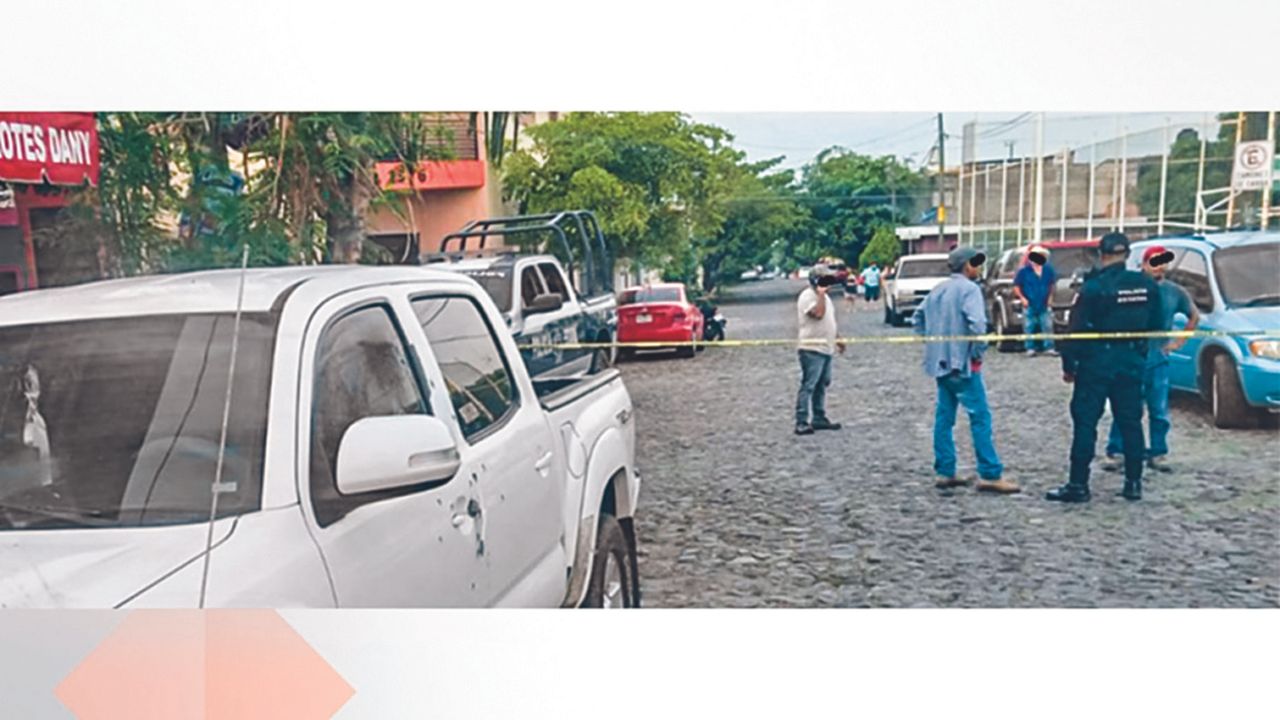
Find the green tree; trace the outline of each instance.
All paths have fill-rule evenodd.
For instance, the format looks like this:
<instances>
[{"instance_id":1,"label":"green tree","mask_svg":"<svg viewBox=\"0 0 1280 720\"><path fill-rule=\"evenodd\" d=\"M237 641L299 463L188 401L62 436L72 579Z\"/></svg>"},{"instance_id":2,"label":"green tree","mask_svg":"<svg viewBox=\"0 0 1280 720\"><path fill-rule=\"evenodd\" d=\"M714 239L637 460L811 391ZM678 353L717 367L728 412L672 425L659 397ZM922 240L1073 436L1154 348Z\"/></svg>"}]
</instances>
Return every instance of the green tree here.
<instances>
[{"instance_id":1,"label":"green tree","mask_svg":"<svg viewBox=\"0 0 1280 720\"><path fill-rule=\"evenodd\" d=\"M1188 128L1179 132L1170 147L1166 190L1165 219L1189 223L1194 221L1198 180L1201 137L1196 130ZM1217 137L1206 142L1204 189L1212 191L1230 186L1235 146L1237 112L1219 113L1218 120L1230 123L1220 125ZM1138 201L1142 213L1152 219L1158 216L1161 178L1161 163L1147 163L1140 168L1137 181ZM1255 218L1261 202L1261 192L1247 192L1237 197L1234 224L1240 224ZM1267 113L1263 112L1244 113L1245 124L1243 136L1247 139L1265 137ZM1219 195L1206 200L1211 204L1223 197ZM1273 193L1273 208L1280 195ZM1275 150L1280 154L1280 136ZM1223 219L1215 218L1215 222L1222 223Z\"/></svg>"},{"instance_id":2,"label":"green tree","mask_svg":"<svg viewBox=\"0 0 1280 720\"><path fill-rule=\"evenodd\" d=\"M864 268L874 261L882 268L892 267L901 254L901 243L891 227L882 226L876 229L872 237L858 258L858 268Z\"/></svg>"},{"instance_id":3,"label":"green tree","mask_svg":"<svg viewBox=\"0 0 1280 720\"><path fill-rule=\"evenodd\" d=\"M580 208L595 211L614 254L632 258L650 266L662 267L683 280L698 265L693 239L717 236L727 215L726 192L742 154L727 145L731 137L719 127L695 123L677 112L652 113L571 113L558 122L541 124L527 130L533 147L510 154L504 161L504 189L509 199L515 200L523 212L538 213Z\"/></svg>"},{"instance_id":4,"label":"green tree","mask_svg":"<svg viewBox=\"0 0 1280 720\"><path fill-rule=\"evenodd\" d=\"M82 194L74 221L86 226L85 234L98 237L106 256L109 275L237 265L243 245L249 246L252 265L369 261L373 245L365 242L368 210L389 200L376 181L375 165L380 161L400 162L402 170L423 160L446 158L440 142L443 125L427 113L100 113L101 186ZM229 151L242 156L248 177L239 177L230 168ZM176 238L171 223L179 216L183 219Z\"/></svg>"},{"instance_id":5,"label":"green tree","mask_svg":"<svg viewBox=\"0 0 1280 720\"><path fill-rule=\"evenodd\" d=\"M808 259L798 258L801 262L812 261L816 255L832 255L846 259L859 257L877 228L904 223L918 211L919 199L925 189L925 180L920 172L912 170L891 156L875 157L862 155L834 146L823 151L802 170L800 198L807 203L814 222L814 235L795 249L808 254Z\"/></svg>"},{"instance_id":6,"label":"green tree","mask_svg":"<svg viewBox=\"0 0 1280 720\"><path fill-rule=\"evenodd\" d=\"M727 192L725 219L718 233L700 243L703 289L709 291L745 270L760 265L774 265L783 262L782 250L788 237L807 223L808 215L796 201L791 171L775 171L776 166L782 161L778 158L752 164L740 163L725 188Z\"/></svg>"}]
</instances>

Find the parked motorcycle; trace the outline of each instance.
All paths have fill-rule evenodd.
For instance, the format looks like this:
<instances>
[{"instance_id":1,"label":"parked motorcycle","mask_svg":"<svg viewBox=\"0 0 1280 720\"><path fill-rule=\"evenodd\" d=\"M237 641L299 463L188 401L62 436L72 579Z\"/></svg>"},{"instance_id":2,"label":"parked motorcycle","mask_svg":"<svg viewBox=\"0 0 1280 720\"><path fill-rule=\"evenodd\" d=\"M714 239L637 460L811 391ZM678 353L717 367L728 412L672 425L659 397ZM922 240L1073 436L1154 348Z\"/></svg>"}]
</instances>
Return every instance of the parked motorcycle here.
<instances>
[{"instance_id":1,"label":"parked motorcycle","mask_svg":"<svg viewBox=\"0 0 1280 720\"><path fill-rule=\"evenodd\" d=\"M710 341L721 341L725 339L725 328L728 320L719 312L717 307L709 303L702 302L697 305L704 316L703 340Z\"/></svg>"}]
</instances>

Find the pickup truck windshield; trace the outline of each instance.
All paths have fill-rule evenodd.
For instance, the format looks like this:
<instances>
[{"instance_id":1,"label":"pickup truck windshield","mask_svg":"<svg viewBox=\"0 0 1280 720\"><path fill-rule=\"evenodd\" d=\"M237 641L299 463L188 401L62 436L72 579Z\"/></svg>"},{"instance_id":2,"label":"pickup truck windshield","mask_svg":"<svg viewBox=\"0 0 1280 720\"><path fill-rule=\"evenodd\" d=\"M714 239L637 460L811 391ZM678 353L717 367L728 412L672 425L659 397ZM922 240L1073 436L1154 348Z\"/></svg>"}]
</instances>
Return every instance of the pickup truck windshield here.
<instances>
[{"instance_id":1,"label":"pickup truck windshield","mask_svg":"<svg viewBox=\"0 0 1280 720\"><path fill-rule=\"evenodd\" d=\"M501 312L507 312L511 310L512 302L512 278L509 272L498 270L465 270L461 272L477 281L491 298Z\"/></svg>"},{"instance_id":2,"label":"pickup truck windshield","mask_svg":"<svg viewBox=\"0 0 1280 720\"><path fill-rule=\"evenodd\" d=\"M668 288L658 287L627 290L623 292L619 305L667 302L681 302L680 292L678 288Z\"/></svg>"},{"instance_id":3,"label":"pickup truck windshield","mask_svg":"<svg viewBox=\"0 0 1280 720\"><path fill-rule=\"evenodd\" d=\"M1242 246L1218 250L1213 256L1218 283L1224 300L1231 305L1244 306L1280 306L1280 286L1276 283L1280 274L1280 243L1267 243Z\"/></svg>"},{"instance_id":4,"label":"pickup truck windshield","mask_svg":"<svg viewBox=\"0 0 1280 720\"><path fill-rule=\"evenodd\" d=\"M150 316L0 327L0 530L155 525L202 522L208 519L221 428L234 319L231 314ZM259 507L271 359L276 329L274 315L246 313L242 318L225 459L223 481L236 483L236 491L219 496L219 517L242 513Z\"/></svg>"},{"instance_id":5,"label":"pickup truck windshield","mask_svg":"<svg viewBox=\"0 0 1280 720\"><path fill-rule=\"evenodd\" d=\"M934 277L947 277L951 274L946 259L941 259L931 260L903 261L898 275L898 279Z\"/></svg>"}]
</instances>

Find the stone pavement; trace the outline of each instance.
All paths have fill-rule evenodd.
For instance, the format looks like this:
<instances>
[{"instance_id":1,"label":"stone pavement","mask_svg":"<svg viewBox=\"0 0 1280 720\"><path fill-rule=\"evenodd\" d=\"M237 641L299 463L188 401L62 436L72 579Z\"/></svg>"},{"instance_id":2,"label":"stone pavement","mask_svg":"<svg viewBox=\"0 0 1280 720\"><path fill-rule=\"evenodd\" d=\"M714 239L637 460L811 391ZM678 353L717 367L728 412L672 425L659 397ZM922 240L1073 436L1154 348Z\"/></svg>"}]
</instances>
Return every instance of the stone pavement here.
<instances>
[{"instance_id":1,"label":"stone pavement","mask_svg":"<svg viewBox=\"0 0 1280 720\"><path fill-rule=\"evenodd\" d=\"M691 360L646 355L621 366L636 407L639 465L645 477L639 524L642 582L648 607L964 606L969 607L1275 607L1280 605L1280 446L1275 429L1217 430L1198 398L1174 396L1171 463L1177 472L1149 475L1144 501L1131 504L1117 497L1121 477L1096 470L1091 505L1065 507L1045 502L1042 493L1065 480L1070 432L1068 394L1057 359L990 353L985 371L1000 453L1008 476L1024 485L1023 495L992 498L967 489L946 493L933 489L931 438L934 386L919 370L920 348L912 346L857 345L835 363L828 413L846 426L841 432L794 437L792 412L799 372L793 348L712 348ZM794 337L794 299L803 283L783 280L744 285L723 306L730 338ZM885 327L879 305L837 303L842 335L901 334L911 330ZM962 418L955 428L962 474L974 472L967 422Z\"/></svg>"}]
</instances>

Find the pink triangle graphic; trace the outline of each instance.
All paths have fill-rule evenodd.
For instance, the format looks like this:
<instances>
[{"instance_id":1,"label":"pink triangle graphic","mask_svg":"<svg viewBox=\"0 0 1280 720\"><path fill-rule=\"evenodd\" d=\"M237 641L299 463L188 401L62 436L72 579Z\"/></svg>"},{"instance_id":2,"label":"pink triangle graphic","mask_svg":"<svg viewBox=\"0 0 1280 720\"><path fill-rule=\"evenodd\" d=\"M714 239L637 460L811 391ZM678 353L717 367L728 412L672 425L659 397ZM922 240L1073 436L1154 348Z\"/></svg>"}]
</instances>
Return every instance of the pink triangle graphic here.
<instances>
[{"instance_id":1,"label":"pink triangle graphic","mask_svg":"<svg viewBox=\"0 0 1280 720\"><path fill-rule=\"evenodd\" d=\"M331 717L350 699L355 690L274 610L141 610L131 612L113 633L61 682L54 693L81 720L162 720L320 720Z\"/></svg>"}]
</instances>

